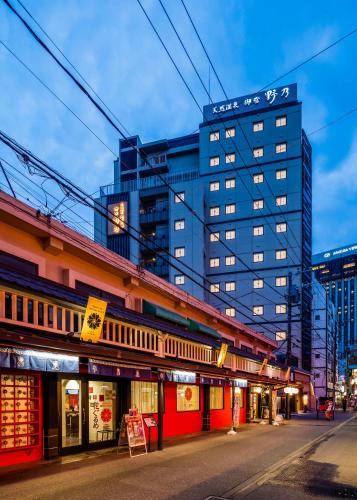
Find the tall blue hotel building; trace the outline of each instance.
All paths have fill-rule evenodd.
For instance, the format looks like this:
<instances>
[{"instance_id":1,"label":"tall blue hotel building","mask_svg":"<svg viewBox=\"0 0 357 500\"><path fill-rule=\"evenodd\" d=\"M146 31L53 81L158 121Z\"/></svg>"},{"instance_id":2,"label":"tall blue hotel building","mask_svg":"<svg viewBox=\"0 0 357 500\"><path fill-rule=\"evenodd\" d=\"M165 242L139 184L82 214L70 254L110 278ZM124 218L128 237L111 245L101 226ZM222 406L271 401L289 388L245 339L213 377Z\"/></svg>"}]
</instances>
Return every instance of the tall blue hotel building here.
<instances>
[{"instance_id":1,"label":"tall blue hotel building","mask_svg":"<svg viewBox=\"0 0 357 500\"><path fill-rule=\"evenodd\" d=\"M287 344L287 300L288 272L292 273L294 285L302 291L292 314L292 361L309 371L311 363L311 289L302 284L310 282L311 252L311 147L302 127L301 103L297 98L297 85L293 84L238 98L205 106L199 132L181 137L142 144L138 135L120 141L119 157L114 163L114 183L101 188L97 204L108 208L112 221L95 214L95 240L137 264L174 284L231 316L278 340L283 359Z\"/></svg>"}]
</instances>

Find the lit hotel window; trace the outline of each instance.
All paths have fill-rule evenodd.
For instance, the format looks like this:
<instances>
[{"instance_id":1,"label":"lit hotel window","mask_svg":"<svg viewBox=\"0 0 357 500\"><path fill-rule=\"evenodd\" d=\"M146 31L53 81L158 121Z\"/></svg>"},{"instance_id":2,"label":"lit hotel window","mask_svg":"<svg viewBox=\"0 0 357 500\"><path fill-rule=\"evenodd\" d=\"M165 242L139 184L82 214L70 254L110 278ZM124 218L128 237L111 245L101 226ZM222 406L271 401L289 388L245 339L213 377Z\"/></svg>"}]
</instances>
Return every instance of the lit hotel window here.
<instances>
[{"instance_id":1,"label":"lit hotel window","mask_svg":"<svg viewBox=\"0 0 357 500\"><path fill-rule=\"evenodd\" d=\"M264 235L264 226L262 225L260 226L254 226L253 229L253 236L259 236Z\"/></svg>"},{"instance_id":2,"label":"lit hotel window","mask_svg":"<svg viewBox=\"0 0 357 500\"><path fill-rule=\"evenodd\" d=\"M264 207L264 200L262 199L258 199L260 200L254 200L253 203L253 208L254 210L263 209Z\"/></svg>"},{"instance_id":3,"label":"lit hotel window","mask_svg":"<svg viewBox=\"0 0 357 500\"><path fill-rule=\"evenodd\" d=\"M287 118L285 114L284 116L280 116L276 118L276 127L279 127L286 126L287 122Z\"/></svg>"},{"instance_id":4,"label":"lit hotel window","mask_svg":"<svg viewBox=\"0 0 357 500\"><path fill-rule=\"evenodd\" d=\"M183 275L176 275L175 278L175 284L178 285L183 285L185 282L185 276Z\"/></svg>"},{"instance_id":5,"label":"lit hotel window","mask_svg":"<svg viewBox=\"0 0 357 500\"><path fill-rule=\"evenodd\" d=\"M259 262L263 262L264 260L264 253L262 252L256 252L254 253L253 254L253 262L257 263Z\"/></svg>"},{"instance_id":6,"label":"lit hotel window","mask_svg":"<svg viewBox=\"0 0 357 500\"><path fill-rule=\"evenodd\" d=\"M209 264L211 268L218 267L219 267L220 263L220 259L218 258L210 258Z\"/></svg>"},{"instance_id":7,"label":"lit hotel window","mask_svg":"<svg viewBox=\"0 0 357 500\"><path fill-rule=\"evenodd\" d=\"M226 230L225 233L225 239L228 240L234 240L236 236L236 231L234 230Z\"/></svg>"},{"instance_id":8,"label":"lit hotel window","mask_svg":"<svg viewBox=\"0 0 357 500\"><path fill-rule=\"evenodd\" d=\"M285 169L278 169L280 170L276 170L276 179L278 180L282 180L287 178L287 170Z\"/></svg>"},{"instance_id":9,"label":"lit hotel window","mask_svg":"<svg viewBox=\"0 0 357 500\"><path fill-rule=\"evenodd\" d=\"M184 201L185 197L185 193L183 192L179 192L181 193L177 193L174 198L174 202L177 203L182 203L180 202Z\"/></svg>"},{"instance_id":10,"label":"lit hotel window","mask_svg":"<svg viewBox=\"0 0 357 500\"><path fill-rule=\"evenodd\" d=\"M236 313L236 310L233 308L226 308L225 311L226 315L231 317L235 317Z\"/></svg>"},{"instance_id":11,"label":"lit hotel window","mask_svg":"<svg viewBox=\"0 0 357 500\"><path fill-rule=\"evenodd\" d=\"M211 242L215 242L219 241L220 237L219 239L219 232L212 232L214 233L210 233L210 240Z\"/></svg>"},{"instance_id":12,"label":"lit hotel window","mask_svg":"<svg viewBox=\"0 0 357 500\"><path fill-rule=\"evenodd\" d=\"M276 314L286 314L287 310L287 304L276 304L275 308L276 312Z\"/></svg>"},{"instance_id":13,"label":"lit hotel window","mask_svg":"<svg viewBox=\"0 0 357 500\"><path fill-rule=\"evenodd\" d=\"M253 288L257 289L265 287L264 286L264 280L262 279L254 279L253 282Z\"/></svg>"},{"instance_id":14,"label":"lit hotel window","mask_svg":"<svg viewBox=\"0 0 357 500\"><path fill-rule=\"evenodd\" d=\"M231 282L225 282L225 290L226 292L235 291L236 289L236 283L233 281L229 281Z\"/></svg>"},{"instance_id":15,"label":"lit hotel window","mask_svg":"<svg viewBox=\"0 0 357 500\"><path fill-rule=\"evenodd\" d=\"M227 164L236 162L235 161L235 153L230 153L225 155L225 163Z\"/></svg>"},{"instance_id":16,"label":"lit hotel window","mask_svg":"<svg viewBox=\"0 0 357 500\"><path fill-rule=\"evenodd\" d=\"M220 187L220 183L217 181L212 181L214 182L210 182L210 189L211 193L213 191L218 191Z\"/></svg>"},{"instance_id":17,"label":"lit hotel window","mask_svg":"<svg viewBox=\"0 0 357 500\"><path fill-rule=\"evenodd\" d=\"M185 247L176 247L175 250L175 257L177 258L184 257L185 255Z\"/></svg>"},{"instance_id":18,"label":"lit hotel window","mask_svg":"<svg viewBox=\"0 0 357 500\"><path fill-rule=\"evenodd\" d=\"M225 135L226 139L227 139L235 137L235 127L230 127L232 128L227 128L225 131Z\"/></svg>"},{"instance_id":19,"label":"lit hotel window","mask_svg":"<svg viewBox=\"0 0 357 500\"><path fill-rule=\"evenodd\" d=\"M219 216L220 212L220 207L218 206L216 207L211 207L210 210L210 215L211 217L215 216Z\"/></svg>"},{"instance_id":20,"label":"lit hotel window","mask_svg":"<svg viewBox=\"0 0 357 500\"><path fill-rule=\"evenodd\" d=\"M185 220L183 219L179 219L181 220L176 220L174 224L175 231L176 230L183 230L185 227Z\"/></svg>"},{"instance_id":21,"label":"lit hotel window","mask_svg":"<svg viewBox=\"0 0 357 500\"><path fill-rule=\"evenodd\" d=\"M211 142L216 141L218 141L220 136L219 131L215 131L210 133L210 140Z\"/></svg>"},{"instance_id":22,"label":"lit hotel window","mask_svg":"<svg viewBox=\"0 0 357 500\"><path fill-rule=\"evenodd\" d=\"M282 233L287 231L287 223L283 222L284 223L277 223L276 226L276 232L278 233Z\"/></svg>"},{"instance_id":23,"label":"lit hotel window","mask_svg":"<svg viewBox=\"0 0 357 500\"><path fill-rule=\"evenodd\" d=\"M256 132L262 131L264 128L264 122L262 121L258 121L260 122L254 122L253 125L253 131Z\"/></svg>"},{"instance_id":24,"label":"lit hotel window","mask_svg":"<svg viewBox=\"0 0 357 500\"><path fill-rule=\"evenodd\" d=\"M276 152L277 154L286 152L287 150L287 144L285 141L284 143L276 144Z\"/></svg>"},{"instance_id":25,"label":"lit hotel window","mask_svg":"<svg viewBox=\"0 0 357 500\"><path fill-rule=\"evenodd\" d=\"M276 250L275 254L276 258L276 260L285 260L287 257L287 251L284 249L280 250Z\"/></svg>"},{"instance_id":26,"label":"lit hotel window","mask_svg":"<svg viewBox=\"0 0 357 500\"><path fill-rule=\"evenodd\" d=\"M284 196L280 196L276 197L276 206L283 206L287 204L287 197L285 194Z\"/></svg>"},{"instance_id":27,"label":"lit hotel window","mask_svg":"<svg viewBox=\"0 0 357 500\"><path fill-rule=\"evenodd\" d=\"M260 305L256 305L258 306L253 306L253 315L255 316L259 315L263 315L264 313L264 306Z\"/></svg>"},{"instance_id":28,"label":"lit hotel window","mask_svg":"<svg viewBox=\"0 0 357 500\"><path fill-rule=\"evenodd\" d=\"M234 214L236 210L236 204L228 204L226 205L225 206L225 213L228 214Z\"/></svg>"},{"instance_id":29,"label":"lit hotel window","mask_svg":"<svg viewBox=\"0 0 357 500\"><path fill-rule=\"evenodd\" d=\"M226 256L225 259L225 264L226 266L230 266L235 265L235 256Z\"/></svg>"},{"instance_id":30,"label":"lit hotel window","mask_svg":"<svg viewBox=\"0 0 357 500\"><path fill-rule=\"evenodd\" d=\"M276 331L275 335L276 339L276 341L281 341L286 340L287 333L285 332L287 331Z\"/></svg>"},{"instance_id":31,"label":"lit hotel window","mask_svg":"<svg viewBox=\"0 0 357 500\"><path fill-rule=\"evenodd\" d=\"M211 168L213 166L218 166L220 162L220 160L219 156L214 156L216 157L211 157L210 160L210 164Z\"/></svg>"},{"instance_id":32,"label":"lit hotel window","mask_svg":"<svg viewBox=\"0 0 357 500\"><path fill-rule=\"evenodd\" d=\"M253 155L255 158L262 157L264 154L264 148L262 147L258 148L254 148L253 151Z\"/></svg>"},{"instance_id":33,"label":"lit hotel window","mask_svg":"<svg viewBox=\"0 0 357 500\"><path fill-rule=\"evenodd\" d=\"M218 293L220 290L220 284L218 283L212 283L214 284L210 284L210 292L214 293Z\"/></svg>"},{"instance_id":34,"label":"lit hotel window","mask_svg":"<svg viewBox=\"0 0 357 500\"><path fill-rule=\"evenodd\" d=\"M234 178L229 178L231 179L226 179L225 183L225 187L226 189L230 189L235 188L236 183L236 179Z\"/></svg>"},{"instance_id":35,"label":"lit hotel window","mask_svg":"<svg viewBox=\"0 0 357 500\"><path fill-rule=\"evenodd\" d=\"M264 175L262 174L257 174L253 175L253 182L256 184L265 182L264 181Z\"/></svg>"},{"instance_id":36,"label":"lit hotel window","mask_svg":"<svg viewBox=\"0 0 357 500\"><path fill-rule=\"evenodd\" d=\"M278 287L282 287L286 286L287 282L287 277L285 276L278 276L280 277L276 277L275 281L275 285Z\"/></svg>"}]
</instances>

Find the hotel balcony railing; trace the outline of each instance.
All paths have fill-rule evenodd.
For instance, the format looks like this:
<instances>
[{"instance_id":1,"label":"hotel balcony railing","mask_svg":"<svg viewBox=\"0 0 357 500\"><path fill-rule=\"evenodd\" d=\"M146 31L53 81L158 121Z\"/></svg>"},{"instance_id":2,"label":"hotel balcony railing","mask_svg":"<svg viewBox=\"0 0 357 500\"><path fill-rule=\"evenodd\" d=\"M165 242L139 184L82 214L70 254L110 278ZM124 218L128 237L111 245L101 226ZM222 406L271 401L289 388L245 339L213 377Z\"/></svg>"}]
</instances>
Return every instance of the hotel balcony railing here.
<instances>
[{"instance_id":1,"label":"hotel balcony railing","mask_svg":"<svg viewBox=\"0 0 357 500\"><path fill-rule=\"evenodd\" d=\"M168 236L166 237L160 236L162 237L156 236L140 236L140 239L142 243L141 248L141 252L153 251L157 251L158 247L167 249L169 245L169 240Z\"/></svg>"},{"instance_id":2,"label":"hotel balcony railing","mask_svg":"<svg viewBox=\"0 0 357 500\"><path fill-rule=\"evenodd\" d=\"M145 269L154 274L161 277L170 275L169 274L169 264L165 262L165 263L158 261L159 262L148 263L142 262L141 266Z\"/></svg>"},{"instance_id":3,"label":"hotel balcony railing","mask_svg":"<svg viewBox=\"0 0 357 500\"><path fill-rule=\"evenodd\" d=\"M153 224L168 221L169 215L168 204L165 204L159 207L153 207L152 209L144 210L140 210L139 221L141 225L148 224Z\"/></svg>"},{"instance_id":4,"label":"hotel balcony railing","mask_svg":"<svg viewBox=\"0 0 357 500\"><path fill-rule=\"evenodd\" d=\"M51 332L64 335L71 333L79 334L83 324L85 308L56 300L45 299L30 293L20 292L0 286L0 323L16 326L23 326L45 332ZM100 341L105 344L147 352L157 356L170 357L211 365L217 361L217 351L206 345L170 335L145 326L130 324L108 317L104 320L102 335ZM234 371L238 370L244 372L258 374L261 367L261 363L228 353L224 366ZM285 372L277 368L268 365L264 375L284 380Z\"/></svg>"}]
</instances>

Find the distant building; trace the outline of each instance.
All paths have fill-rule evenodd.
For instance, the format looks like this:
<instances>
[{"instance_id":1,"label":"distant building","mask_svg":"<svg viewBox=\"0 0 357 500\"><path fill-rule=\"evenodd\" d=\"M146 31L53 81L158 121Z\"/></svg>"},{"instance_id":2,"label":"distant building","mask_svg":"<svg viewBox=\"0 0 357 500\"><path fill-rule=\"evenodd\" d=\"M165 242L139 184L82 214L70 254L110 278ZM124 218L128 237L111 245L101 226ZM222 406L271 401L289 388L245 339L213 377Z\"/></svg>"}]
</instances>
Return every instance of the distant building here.
<instances>
[{"instance_id":1,"label":"distant building","mask_svg":"<svg viewBox=\"0 0 357 500\"><path fill-rule=\"evenodd\" d=\"M292 322L292 363L306 370L311 370L311 290L301 285L310 281L311 249L311 147L302 127L302 105L297 98L297 85L293 84L240 98L205 106L199 132L169 140L163 139L143 144L138 136L120 141L119 159L114 162L114 183L100 188L98 204L108 208L114 221L109 224L105 217L95 214L95 240L200 299L278 341L282 353L286 352L287 322L287 279L289 270L293 273L293 284L302 291L301 308L295 310ZM134 238L130 238L116 223L121 219ZM206 227L189 211L184 202L197 214ZM178 259L165 255L165 250Z\"/></svg>"},{"instance_id":2,"label":"distant building","mask_svg":"<svg viewBox=\"0 0 357 500\"><path fill-rule=\"evenodd\" d=\"M335 307L326 291L325 287L315 280L312 282L313 290L312 334L312 379L314 386L314 390L316 397L333 397L337 381L337 317Z\"/></svg>"},{"instance_id":3,"label":"distant building","mask_svg":"<svg viewBox=\"0 0 357 500\"><path fill-rule=\"evenodd\" d=\"M313 268L316 277L325 287L329 296L336 307L338 322L338 348L339 370L340 377L342 377L341 382L347 386L349 394L353 391L352 382L353 379L351 370L357 369L357 299L356 295L357 285L357 244L352 245L323 252L313 256Z\"/></svg>"}]
</instances>

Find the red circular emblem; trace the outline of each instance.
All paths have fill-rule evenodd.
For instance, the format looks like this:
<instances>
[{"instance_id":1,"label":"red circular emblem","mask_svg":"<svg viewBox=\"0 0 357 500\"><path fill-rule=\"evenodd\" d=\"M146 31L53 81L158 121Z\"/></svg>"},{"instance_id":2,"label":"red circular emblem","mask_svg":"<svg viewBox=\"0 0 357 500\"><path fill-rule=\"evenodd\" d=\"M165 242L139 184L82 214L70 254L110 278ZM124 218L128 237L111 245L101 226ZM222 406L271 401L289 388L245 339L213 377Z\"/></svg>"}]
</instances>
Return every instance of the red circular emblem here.
<instances>
[{"instance_id":1,"label":"red circular emblem","mask_svg":"<svg viewBox=\"0 0 357 500\"><path fill-rule=\"evenodd\" d=\"M188 402L189 401L192 399L192 392L191 388L187 387L185 391L185 398Z\"/></svg>"},{"instance_id":2,"label":"red circular emblem","mask_svg":"<svg viewBox=\"0 0 357 500\"><path fill-rule=\"evenodd\" d=\"M109 409L103 409L100 415L103 422L107 423L108 422L112 419L112 411Z\"/></svg>"}]
</instances>

